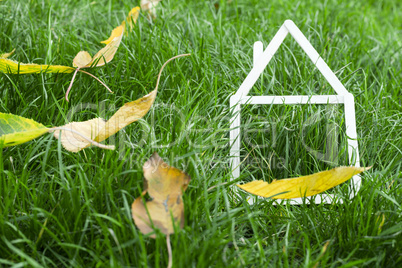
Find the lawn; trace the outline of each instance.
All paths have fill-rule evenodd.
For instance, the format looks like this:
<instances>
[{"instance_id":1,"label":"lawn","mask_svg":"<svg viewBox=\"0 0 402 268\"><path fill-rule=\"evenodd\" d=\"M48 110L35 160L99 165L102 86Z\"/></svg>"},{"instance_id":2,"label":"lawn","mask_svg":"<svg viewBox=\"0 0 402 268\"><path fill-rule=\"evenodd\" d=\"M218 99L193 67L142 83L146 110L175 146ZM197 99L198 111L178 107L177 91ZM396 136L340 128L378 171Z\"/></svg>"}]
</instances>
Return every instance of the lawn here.
<instances>
[{"instance_id":1,"label":"lawn","mask_svg":"<svg viewBox=\"0 0 402 268\"><path fill-rule=\"evenodd\" d=\"M156 151L168 163L187 172L193 178L183 197L185 204L185 227L171 236L174 267L400 267L402 262L402 3L396 0L368 1L266 1L250 0L192 1L162 0L154 20L141 14L132 32L125 36L113 60L107 66L88 69L115 92L110 93L94 79L84 74L78 73L68 102L63 98L73 74L34 74L16 75L0 73L0 112L15 114L35 120L49 127L99 117L108 118L124 103L135 100L154 89L159 69L166 60L178 54L189 53L193 55L170 62L162 73L158 95L151 111L141 120L128 126L105 143L117 145L114 151L92 147L77 153L65 151L59 141L49 134L18 146L3 148L0 153L0 267L167 267L168 261L165 236L156 230L156 240L140 233L131 216L131 205L144 189L142 164ZM348 200L346 184L329 191L347 200L343 204L306 204L295 206L284 203L275 206L272 199L259 199L251 206L246 200L251 197L243 193L236 195L236 182L258 179L271 180L305 175L348 163L345 146L343 107L323 105L289 106L250 106L242 111L242 131L249 130L242 141L243 172L238 181L231 181L229 149L230 113L229 99L237 90L251 69L253 60L253 42L260 40L266 47L286 19L292 19L354 97L361 165L374 167L362 175L362 187L353 199ZM103 47L101 43L139 1L27 1L0 1L0 54L17 48L11 59L26 63L53 64L72 66L72 60L79 51L86 50L92 55ZM252 95L333 94L332 89L292 38L288 37L251 91ZM330 154L327 140L331 138L336 143ZM327 127L338 130L329 137Z\"/></svg>"}]
</instances>

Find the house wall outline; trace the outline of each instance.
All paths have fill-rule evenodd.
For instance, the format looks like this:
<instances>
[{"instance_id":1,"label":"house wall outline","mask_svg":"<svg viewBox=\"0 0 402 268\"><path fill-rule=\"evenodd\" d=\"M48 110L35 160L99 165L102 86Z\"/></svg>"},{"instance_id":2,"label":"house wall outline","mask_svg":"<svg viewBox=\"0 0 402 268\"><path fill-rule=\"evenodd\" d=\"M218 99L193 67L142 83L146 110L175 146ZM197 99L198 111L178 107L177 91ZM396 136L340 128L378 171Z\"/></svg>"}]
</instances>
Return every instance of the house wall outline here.
<instances>
[{"instance_id":1,"label":"house wall outline","mask_svg":"<svg viewBox=\"0 0 402 268\"><path fill-rule=\"evenodd\" d=\"M275 35L265 50L263 48L263 43L259 41L255 42L253 48L253 67L235 94L230 99L230 106L232 113L230 129L230 164L232 172L231 180L240 178L240 157L241 135L240 131L241 105L244 104L289 105L316 104L344 104L345 121L348 149L348 154L349 164L360 168L360 162L357 137L354 96L349 93L340 81L296 25L290 20L286 20ZM293 37L335 91L336 95L322 95L262 96L248 96L249 92L289 33ZM337 199L334 195L322 194L314 197L313 199L307 197L306 202L310 202L312 199L316 203L331 203L335 202L342 203L343 199ZM360 175L355 175L351 180L349 190L349 198L353 198L359 190L361 185L361 179ZM299 204L303 203L302 197L288 200L292 204ZM249 199L250 204L254 202L254 199ZM276 203L281 202L281 199L277 199Z\"/></svg>"}]
</instances>

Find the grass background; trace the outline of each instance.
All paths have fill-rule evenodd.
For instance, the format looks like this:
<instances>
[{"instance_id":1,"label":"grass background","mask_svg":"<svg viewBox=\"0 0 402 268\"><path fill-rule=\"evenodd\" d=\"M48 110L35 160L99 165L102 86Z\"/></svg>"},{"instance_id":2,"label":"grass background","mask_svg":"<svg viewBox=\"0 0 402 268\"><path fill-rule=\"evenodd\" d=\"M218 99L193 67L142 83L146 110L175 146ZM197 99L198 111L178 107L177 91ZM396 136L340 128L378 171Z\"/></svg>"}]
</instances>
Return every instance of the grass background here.
<instances>
[{"instance_id":1,"label":"grass background","mask_svg":"<svg viewBox=\"0 0 402 268\"><path fill-rule=\"evenodd\" d=\"M402 78L402 9L400 1L230 1L193 1L163 0L158 10L157 19L150 21L142 14L134 31L125 37L113 61L105 67L89 70L104 81L115 93L110 95L97 81L79 73L68 102L63 99L72 74L11 75L0 74L0 111L31 118L48 126L59 126L71 121L82 121L98 116L109 118L118 107L151 91L155 85L157 73L164 61L178 54L192 52L191 57L176 60L168 65L163 73L159 93L153 109L143 120L128 127L108 143L120 144L115 152L91 148L75 154L65 151L50 134L16 147L4 148L0 153L0 267L165 267L168 260L165 237L159 233L155 240L141 234L136 228L131 217L130 205L143 189L142 163L156 150L167 162L190 173L192 181L184 196L186 212L186 226L172 237L174 267L244 266L257 267L277 266L282 267L399 267L402 263L401 181L402 177L402 99L400 89ZM271 200L261 200L252 206L243 199L233 199L228 154L229 98L237 89L252 67L252 44L259 39L266 46L286 19L292 19L348 89L355 97L361 164L374 167L364 174L362 188L355 198L342 205L273 206ZM12 59L25 62L71 65L73 57L81 50L88 50L92 55L102 47L101 40L107 39L112 29L120 24L137 1L0 1L0 52L16 51ZM244 128L267 116L259 126L272 126L272 121L278 122L276 146L272 146L270 134L254 133L251 142L269 144L266 148L253 150L252 158L263 159L272 153L286 161L282 167L261 172L256 167L245 170L243 180L262 177L267 180L307 174L327 168L332 165L318 160L300 144L302 136L307 138L306 144L318 150L325 150L324 121L309 126L307 136L301 134L301 125L317 110L325 114L327 110L315 106L303 108L284 107L270 110L265 106L250 110L250 120L243 122ZM316 94L332 92L330 88L289 36L253 89L253 94ZM342 122L339 122L339 138L342 145ZM344 157L340 157L337 164L346 164ZM333 191L343 195L344 187ZM246 156L250 147L244 143Z\"/></svg>"}]
</instances>

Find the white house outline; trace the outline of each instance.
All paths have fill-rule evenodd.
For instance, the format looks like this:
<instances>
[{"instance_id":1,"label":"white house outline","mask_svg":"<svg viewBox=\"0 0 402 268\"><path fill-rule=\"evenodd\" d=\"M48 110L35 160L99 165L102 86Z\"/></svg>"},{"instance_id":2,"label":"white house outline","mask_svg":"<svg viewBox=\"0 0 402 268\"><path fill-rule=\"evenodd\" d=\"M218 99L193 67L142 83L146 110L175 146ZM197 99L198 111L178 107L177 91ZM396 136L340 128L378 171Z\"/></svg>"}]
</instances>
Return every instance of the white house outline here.
<instances>
[{"instance_id":1,"label":"white house outline","mask_svg":"<svg viewBox=\"0 0 402 268\"><path fill-rule=\"evenodd\" d=\"M240 113L242 104L265 104L270 105L274 104L278 105L285 104L289 105L312 104L344 104L345 121L348 149L349 164L360 167L359 155L357 138L355 112L354 97L346 89L333 72L320 56L311 44L295 24L290 20L286 20L264 51L262 42L258 41L254 43L253 52L253 67L235 94L230 99L230 106L232 113L230 129L230 161L232 172L232 180L237 179L240 175ZM289 32L292 36L322 74L335 91L336 95L273 96L248 96L249 92L276 52L288 34ZM361 186L361 176L355 175L351 180L349 191L349 198L353 198ZM334 195L321 194L314 197L314 203L330 203L334 202ZM292 204L299 204L303 203L302 197L288 200ZM310 202L311 198L307 198L305 202ZM338 203L342 203L342 199L337 199ZM249 199L250 203L254 202L254 199ZM281 202L281 199L277 199L276 202Z\"/></svg>"}]
</instances>

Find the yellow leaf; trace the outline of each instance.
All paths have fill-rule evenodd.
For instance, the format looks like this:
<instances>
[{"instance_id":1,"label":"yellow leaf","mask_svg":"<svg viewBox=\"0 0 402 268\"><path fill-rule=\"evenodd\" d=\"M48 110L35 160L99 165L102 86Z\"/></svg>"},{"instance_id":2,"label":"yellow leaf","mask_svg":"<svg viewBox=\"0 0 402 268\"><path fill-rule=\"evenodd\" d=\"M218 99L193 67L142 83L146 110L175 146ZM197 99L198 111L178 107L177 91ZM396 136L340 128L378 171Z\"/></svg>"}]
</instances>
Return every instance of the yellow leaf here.
<instances>
[{"instance_id":1,"label":"yellow leaf","mask_svg":"<svg viewBox=\"0 0 402 268\"><path fill-rule=\"evenodd\" d=\"M123 26L118 26L114 31L116 33L120 33L120 35L114 37L112 41L111 41L103 48L94 55L91 59L89 53L85 51L82 51L77 54L73 61L73 66L81 68L89 68L94 64L98 67L104 65L112 60L121 42L123 34ZM89 59L91 60L88 62Z\"/></svg>"},{"instance_id":2,"label":"yellow leaf","mask_svg":"<svg viewBox=\"0 0 402 268\"><path fill-rule=\"evenodd\" d=\"M101 43L108 44L112 41L113 41L113 39L122 35L124 28L123 26L119 26L117 27L112 31L111 35L107 40L103 41L101 41Z\"/></svg>"},{"instance_id":3,"label":"yellow leaf","mask_svg":"<svg viewBox=\"0 0 402 268\"><path fill-rule=\"evenodd\" d=\"M80 133L89 139L101 142L113 135L126 126L136 121L144 116L150 109L155 99L157 91L155 90L149 94L135 101L127 103L123 106L106 122L100 118L90 120L82 122L72 122L64 126L65 129L72 129ZM77 152L90 146L92 144L78 135L75 135L69 131L62 131L61 142L65 149L73 152ZM54 136L59 139L59 132L55 130Z\"/></svg>"},{"instance_id":4,"label":"yellow leaf","mask_svg":"<svg viewBox=\"0 0 402 268\"><path fill-rule=\"evenodd\" d=\"M113 135L126 126L140 119L145 116L150 109L155 99L157 94L157 90L153 90L152 92L132 102L127 103L123 106L107 121L104 129L96 136L95 140L99 142L104 140Z\"/></svg>"},{"instance_id":5,"label":"yellow leaf","mask_svg":"<svg viewBox=\"0 0 402 268\"><path fill-rule=\"evenodd\" d=\"M133 8L132 9L129 13L125 21L123 21L121 25L125 28L125 27L126 21L130 28L130 30L131 32L134 27L135 22L136 23L139 16L140 8L138 6ZM126 29L125 29L126 31L128 30Z\"/></svg>"},{"instance_id":6,"label":"yellow leaf","mask_svg":"<svg viewBox=\"0 0 402 268\"><path fill-rule=\"evenodd\" d=\"M264 197L269 197L273 199L288 199L312 196L318 194L336 186L348 180L353 176L369 169L364 167L350 167L342 166L326 171L316 173L311 175L294 178L275 180L269 184L266 182L261 180L255 181L241 185L236 185L240 188L252 194Z\"/></svg>"},{"instance_id":7,"label":"yellow leaf","mask_svg":"<svg viewBox=\"0 0 402 268\"><path fill-rule=\"evenodd\" d=\"M31 119L26 118L19 116L11 114L0 113L0 144L6 147L21 144L36 138L44 134L50 130L43 125Z\"/></svg>"},{"instance_id":8,"label":"yellow leaf","mask_svg":"<svg viewBox=\"0 0 402 268\"><path fill-rule=\"evenodd\" d=\"M72 140L77 143L75 145L78 147L86 143L92 144L104 149L114 149L114 146L105 146L87 137L92 137L92 130L104 126L104 120L100 118L89 120L92 122L80 124L68 125L64 128L57 127L53 128L48 128L41 124L30 119L11 114L0 113L0 145L5 147L12 146L27 142L48 132L56 132L58 138L59 131L62 130L62 140ZM74 151L76 147L68 147L67 150Z\"/></svg>"},{"instance_id":9,"label":"yellow leaf","mask_svg":"<svg viewBox=\"0 0 402 268\"><path fill-rule=\"evenodd\" d=\"M0 54L0 58L7 58L12 55L15 51L15 47L11 52L7 53Z\"/></svg>"},{"instance_id":10,"label":"yellow leaf","mask_svg":"<svg viewBox=\"0 0 402 268\"><path fill-rule=\"evenodd\" d=\"M86 51L80 51L75 57L73 60L73 66L76 67L83 68L87 65L92 61L92 56Z\"/></svg>"},{"instance_id":11,"label":"yellow leaf","mask_svg":"<svg viewBox=\"0 0 402 268\"><path fill-rule=\"evenodd\" d=\"M57 139L60 137L60 130L61 132L61 142L64 148L69 151L73 152L77 152L91 145L91 143L88 139L94 140L99 130L105 127L105 120L101 118L96 118L87 121L79 122L72 122L60 128L56 128L53 134ZM104 149L114 149L114 146L105 146ZM87 139L83 138L87 136Z\"/></svg>"},{"instance_id":12,"label":"yellow leaf","mask_svg":"<svg viewBox=\"0 0 402 268\"><path fill-rule=\"evenodd\" d=\"M19 74L42 73L42 72L51 73L71 73L76 69L71 67L66 66L54 65L44 65L19 63L8 59L0 58L0 71L4 73Z\"/></svg>"},{"instance_id":13,"label":"yellow leaf","mask_svg":"<svg viewBox=\"0 0 402 268\"><path fill-rule=\"evenodd\" d=\"M96 63L96 66L102 66L111 61L113 58L121 42L121 41L123 34L123 29L122 31L123 26L119 26L116 28L120 28L120 35L115 37L115 38L97 53L94 56L92 60L89 64L92 65L90 64Z\"/></svg>"},{"instance_id":14,"label":"yellow leaf","mask_svg":"<svg viewBox=\"0 0 402 268\"><path fill-rule=\"evenodd\" d=\"M147 234L153 231L152 226L159 228L161 232L167 235L174 233L174 225L179 225L182 229L184 225L184 206L182 196L183 192L186 190L191 179L186 173L174 167L170 166L162 160L159 155L155 152L147 162L143 165L144 177L144 191L141 196L134 201L132 205L132 215L135 223L142 233ZM142 197L147 191L153 201L148 201L144 204ZM155 234L150 236L155 239Z\"/></svg>"},{"instance_id":15,"label":"yellow leaf","mask_svg":"<svg viewBox=\"0 0 402 268\"><path fill-rule=\"evenodd\" d=\"M79 132L83 129L81 134L89 139L92 139L100 143L126 126L140 119L147 114L155 100L157 93L161 72L168 62L176 58L190 55L188 54L182 54L174 57L165 62L158 75L157 83L155 89L148 94L134 101L127 103L118 110L107 122L103 123L98 120L93 121L94 119L82 122L73 122L66 125L62 128L73 129ZM64 148L70 151L77 152L91 145L91 141L87 141L76 135L72 135L62 130L62 137L61 142ZM54 132L54 137L59 138L59 132Z\"/></svg>"},{"instance_id":16,"label":"yellow leaf","mask_svg":"<svg viewBox=\"0 0 402 268\"><path fill-rule=\"evenodd\" d=\"M130 27L130 31L132 30L138 18L140 9L139 7L136 7L132 8L127 17L126 20L122 21L121 25L117 27L112 31L111 35L107 40L101 41L101 43L108 44L115 38L121 36L126 29L125 30L126 22Z\"/></svg>"}]
</instances>

